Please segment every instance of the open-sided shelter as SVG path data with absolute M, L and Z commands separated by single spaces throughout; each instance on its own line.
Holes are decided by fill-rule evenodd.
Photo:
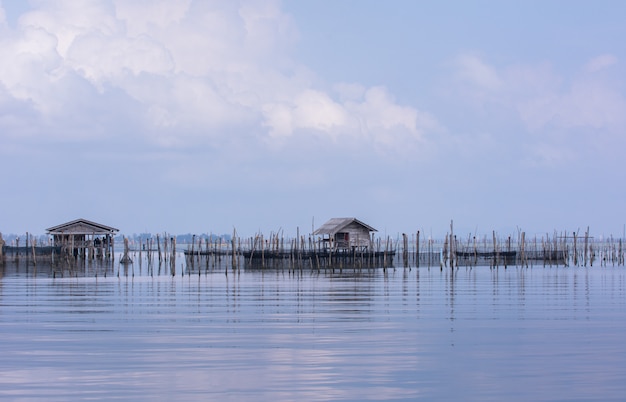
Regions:
M 66 252 L 75 256 L 80 256 L 84 258 L 89 252 L 89 256 L 110 256 L 113 251 L 114 236 L 119 230 L 115 228 L 84 219 L 77 219 L 72 221 L 48 228 L 47 233 L 53 237 L 54 246 L 59 246 Z

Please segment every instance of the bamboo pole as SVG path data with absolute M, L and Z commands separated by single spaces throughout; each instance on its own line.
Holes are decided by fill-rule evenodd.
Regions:
M 522 231 L 520 237 L 520 244 L 519 249 L 520 247 L 520 263 L 521 267 L 525 267 L 527 266 L 525 258 L 525 232 Z
M 408 238 L 406 234 L 404 233 L 402 233 L 403 241 L 403 249 L 402 253 L 403 257 L 403 267 L 406 268 L 408 267 Z
M 577 233 L 575 232 L 573 232 L 573 262 L 574 266 L 578 266 L 578 261 L 577 242 Z
M 584 256 L 585 268 L 587 265 L 587 261 L 588 253 L 587 255 L 589 244 L 589 226 L 587 226 L 587 231 L 585 231 L 585 243 Z
M 498 259 L 497 244 L 495 231 L 492 231 L 493 247 L 493 267 L 496 268 L 498 267 Z
M 473 238 L 474 256 L 474 266 L 476 266 L 478 261 L 478 257 L 477 240 L 475 234 Z
M 175 270 L 176 266 L 176 260 L 177 254 L 176 256 L 178 245 L 177 235 L 173 235 L 171 238 L 170 253 L 170 261 Z
M 453 269 L 455 264 L 454 257 L 456 251 L 454 246 L 456 245 L 454 244 L 455 238 L 453 232 L 453 220 L 451 220 L 450 225 L 450 246 L 449 250 L 450 256 L 450 268 Z
M 415 255 L 416 259 L 415 264 L 416 262 L 416 267 L 419 268 L 419 264 L 420 242 L 420 231 L 418 230 L 416 234 L 416 248 Z
M 163 235 L 164 253 L 164 258 L 166 262 L 169 260 L 168 248 L 168 236 L 166 232 L 165 231 Z M 171 240 L 171 239 L 169 240 L 170 242 Z
M 233 235 L 231 240 L 232 254 L 232 259 L 231 261 L 233 270 L 237 268 L 236 257 L 236 230 L 237 229 L 233 228 Z

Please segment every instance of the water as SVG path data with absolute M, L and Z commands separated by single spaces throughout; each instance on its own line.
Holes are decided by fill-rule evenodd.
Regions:
M 264 271 L 211 269 L 185 273 L 184 265 L 175 276 L 137 268 L 129 270 L 114 269 L 106 275 L 88 270 L 86 276 L 53 278 L 49 270 L 7 266 L 0 283 L 0 398 L 8 400 L 234 400 L 276 401 L 307 400 L 509 400 L 598 401 L 626 399 L 626 271 L 623 267 L 563 268 L 460 268 L 453 273 L 435 268 L 352 270 L 284 270 Z

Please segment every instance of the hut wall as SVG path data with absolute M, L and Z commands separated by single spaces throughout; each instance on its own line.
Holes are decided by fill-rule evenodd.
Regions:
M 342 244 L 339 241 L 338 247 L 368 247 L 370 242 L 370 233 L 368 229 L 359 224 L 355 222 L 342 229 L 342 230 L 336 234 L 341 237 L 340 233 L 348 233 L 349 239 L 349 244 Z

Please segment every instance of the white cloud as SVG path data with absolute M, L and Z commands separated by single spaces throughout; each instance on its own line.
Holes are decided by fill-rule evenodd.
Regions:
M 42 0 L 37 3 L 38 8 L 22 16 L 20 20 L 20 29 L 25 29 L 29 27 L 42 29 L 55 37 L 57 41 L 56 51 L 63 57 L 67 57 L 67 51 L 77 38 L 94 34 L 100 34 L 107 37 L 113 37 L 121 31 L 121 23 L 113 16 L 114 9 L 110 1 L 102 0 L 92 0 L 77 2 L 70 0 Z
M 618 60 L 614 55 L 610 54 L 605 54 L 594 58 L 585 65 L 585 69 L 590 72 L 596 72 L 607 68 L 613 65 L 617 64 Z
M 616 57 L 609 55 L 603 55 L 591 60 L 581 68 L 581 73 L 568 79 L 554 73 L 548 64 L 528 65 L 514 65 L 498 69 L 475 57 L 461 57 L 457 68 L 465 86 L 464 93 L 470 95 L 469 100 L 473 102 L 497 104 L 518 112 L 520 118 L 531 132 L 547 130 L 581 128 L 600 129 L 616 132 L 624 128 L 626 112 L 626 100 L 614 79 L 592 74 L 617 62 Z
M 602 82 L 584 80 L 572 83 L 566 92 L 554 93 L 545 93 L 533 98 L 520 101 L 518 108 L 521 116 L 524 121 L 531 130 L 539 130 L 551 127 L 566 129 L 583 128 L 607 130 L 613 132 L 619 131 L 625 127 L 626 119 L 626 100 L 620 92 Z
M 362 98 L 367 89 L 362 85 L 354 83 L 338 83 L 333 86 L 334 92 L 338 95 L 340 100 L 345 101 L 357 101 Z
M 293 134 L 295 130 L 303 129 L 326 133 L 331 136 L 336 135 L 336 130 L 341 130 L 346 129 L 349 125 L 349 118 L 343 105 L 336 102 L 327 94 L 320 91 L 310 89 L 306 89 L 294 98 L 292 102 L 279 104 L 269 104 L 264 107 L 265 117 L 265 125 L 270 127 L 270 131 L 273 136 L 289 136 Z
M 53 109 L 55 105 L 51 104 L 50 93 L 50 85 L 57 80 L 61 60 L 55 49 L 56 42 L 55 38 L 44 30 L 37 28 L 28 28 L 23 31 L 22 35 L 16 38 L 10 37 L 0 40 L 0 59 L 11 62 L 0 63 L 0 82 L 9 92 L 11 96 L 19 100 L 31 102 L 44 114 Z
M 478 56 L 471 54 L 463 54 L 458 57 L 456 62 L 458 67 L 457 72 L 461 80 L 468 82 L 478 87 L 488 90 L 494 91 L 500 89 L 502 85 L 502 80 L 495 68 L 487 64 Z
M 180 0 L 176 1 L 166 0 L 137 0 L 133 1 L 119 0 L 114 2 L 115 6 L 115 13 L 117 18 L 124 22 L 125 28 L 129 36 L 139 36 L 153 29 L 160 30 L 180 23 L 189 11 L 192 0 Z
M 434 117 L 427 113 L 421 112 L 411 107 L 398 105 L 384 87 L 374 87 L 360 91 L 361 86 L 342 84 L 337 87 L 341 92 L 340 98 L 348 98 L 336 101 L 328 94 L 313 90 L 305 90 L 291 101 L 278 104 L 269 104 L 264 107 L 265 117 L 265 125 L 269 127 L 271 134 L 276 137 L 288 137 L 296 134 L 303 135 L 309 132 L 325 136 L 335 142 L 360 146 L 367 144 L 379 147 L 379 151 L 405 154 L 418 150 L 425 140 L 424 136 L 426 132 L 440 131 L 441 127 Z
M 34 10 L 21 16 L 17 29 L 0 39 L 0 57 L 13 62 L 0 64 L 0 83 L 7 89 L 7 96 L 33 103 L 43 119 L 58 125 L 46 134 L 65 136 L 64 124 L 85 124 L 84 131 L 102 131 L 90 124 L 115 124 L 84 116 L 83 120 L 71 118 L 71 111 L 79 102 L 83 111 L 117 108 L 105 103 L 123 96 L 138 106 L 136 120 L 142 122 L 144 133 L 137 134 L 165 147 L 251 130 L 269 142 L 299 134 L 313 133 L 330 142 L 343 138 L 356 138 L 376 146 L 405 148 L 408 142 L 420 142 L 424 131 L 439 127 L 433 117 L 412 107 L 398 105 L 386 89 L 379 87 L 368 88 L 359 84 L 338 84 L 332 92 L 314 85 L 318 80 L 313 73 L 293 60 L 290 55 L 298 34 L 293 19 L 282 11 L 278 1 L 234 1 L 224 2 L 149 0 L 93 0 L 78 2 L 67 0 L 39 0 Z M 479 64 L 473 71 L 481 76 Z
M 67 52 L 66 63 L 96 85 L 100 86 L 105 83 L 111 83 L 119 85 L 124 85 L 118 80 L 128 74 L 138 75 L 144 73 L 166 75 L 173 71 L 174 63 L 169 53 L 163 46 L 146 36 L 134 38 L 106 37 L 100 34 L 94 34 L 77 38 Z
M 403 127 L 409 131 L 417 133 L 417 111 L 411 107 L 405 107 L 397 105 L 384 87 L 374 87 L 366 91 L 362 103 L 352 103 L 350 109 L 357 112 L 364 117 L 364 121 L 367 129 L 390 129 L 398 127 Z
M 343 107 L 331 99 L 328 94 L 318 91 L 309 89 L 302 92 L 295 100 L 294 119 L 297 123 L 298 127 L 315 129 L 321 131 L 332 132 L 334 128 L 345 126 L 348 124 L 348 117 Z
M 288 105 L 278 103 L 274 104 L 270 103 L 265 105 L 263 108 L 263 112 L 265 116 L 264 126 L 268 127 L 270 135 L 275 138 L 282 137 L 286 137 L 292 134 L 294 129 L 292 108 Z
M 626 98 L 623 93 L 624 77 L 618 70 L 608 68 L 617 63 L 617 58 L 609 53 L 590 59 L 569 76 L 557 73 L 550 63 L 516 64 L 497 68 L 480 57 L 463 55 L 457 58 L 455 64 L 457 81 L 453 96 L 457 99 L 462 99 L 469 108 L 479 111 L 480 125 L 492 126 L 491 136 L 500 148 L 515 147 L 522 151 L 524 162 L 533 165 L 566 165 L 585 157 L 592 150 L 623 148 L 626 144 L 623 134 L 626 129 Z M 508 133 L 517 133 L 513 137 Z

